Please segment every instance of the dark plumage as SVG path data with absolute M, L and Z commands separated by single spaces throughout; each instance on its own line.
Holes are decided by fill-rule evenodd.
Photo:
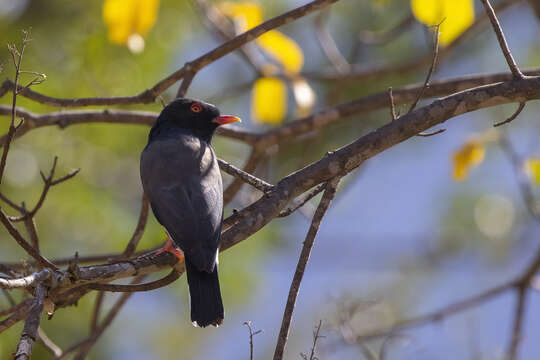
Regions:
M 231 116 L 220 116 L 219 110 L 213 105 L 200 101 L 188 99 L 177 99 L 164 108 L 150 132 L 148 142 L 141 155 L 141 177 L 144 190 L 149 198 L 155 217 L 165 228 L 176 247 L 180 248 L 184 253 L 191 303 L 191 319 L 194 324 L 202 327 L 221 324 L 223 320 L 223 308 L 218 279 L 217 253 L 219 247 L 223 209 L 222 181 L 216 156 L 211 146 L 212 136 L 217 126 L 240 120 Z

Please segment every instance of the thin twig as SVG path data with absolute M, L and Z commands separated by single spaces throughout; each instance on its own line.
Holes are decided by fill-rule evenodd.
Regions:
M 26 318 L 30 310 L 33 300 L 28 298 L 29 302 L 24 302 L 25 306 L 18 307 L 13 313 L 10 317 L 7 318 L 0 322 L 0 334 L 11 327 L 12 326 Z
M 94 309 L 92 313 L 92 317 L 90 323 L 90 331 L 91 333 L 95 331 L 97 329 L 99 318 L 100 313 L 105 295 L 105 291 L 99 291 L 96 296 L 96 298 L 94 304 Z
M 336 43 L 328 30 L 327 23 L 330 13 L 329 11 L 322 11 L 316 16 L 314 28 L 316 37 L 321 48 L 326 56 L 338 73 L 346 73 L 350 71 L 350 65 L 338 48 Z
M 409 113 L 414 110 L 419 101 L 421 100 L 424 94 L 425 90 L 429 87 L 429 83 L 432 75 L 436 67 L 439 49 L 439 37 L 440 33 L 439 30 L 441 24 L 437 24 L 435 27 L 434 36 L 433 55 L 430 67 L 426 76 L 424 83 L 417 96 L 413 103 L 411 104 L 409 110 L 406 112 Z
M 514 170 L 514 172 L 519 188 L 523 200 L 531 216 L 537 220 L 540 220 L 540 212 L 536 203 L 532 187 L 529 181 L 523 171 L 522 168 L 523 161 L 513 147 L 508 139 L 506 134 L 502 133 L 499 138 L 499 143 L 501 148 L 508 158 Z
M 513 281 L 511 282 L 497 286 L 480 294 L 452 304 L 432 313 L 427 314 L 406 320 L 400 322 L 388 328 L 379 329 L 356 336 L 355 342 L 360 342 L 393 334 L 401 330 L 440 321 L 447 317 L 463 311 L 472 307 L 478 306 L 483 303 L 515 287 L 517 282 Z
M 37 341 L 40 344 L 51 353 L 55 359 L 61 356 L 63 352 L 59 346 L 53 341 L 49 338 L 49 337 L 41 327 L 40 328 L 39 326 L 37 335 L 38 335 Z
M 413 14 L 409 14 L 401 21 L 389 29 L 381 31 L 363 31 L 358 34 L 358 40 L 361 44 L 366 45 L 382 45 L 394 40 L 399 36 L 405 33 L 405 30 L 415 24 L 416 20 Z
M 4 316 L 17 312 L 21 309 L 29 306 L 32 300 L 31 299 L 27 299 L 22 301 L 18 304 L 13 305 L 8 309 L 0 311 L 0 316 Z
M 318 359 L 315 354 L 316 350 L 317 343 L 319 339 L 325 337 L 320 335 L 319 336 L 322 324 L 322 320 L 319 320 L 319 322 L 315 329 L 313 333 L 313 344 L 311 349 L 309 358 L 304 354 L 302 353 L 301 355 L 304 360 L 318 360 Z
M 303 206 L 310 200 L 320 193 L 321 192 L 326 189 L 326 184 L 321 184 L 314 189 L 309 193 L 301 200 L 294 204 L 295 205 L 284 210 L 279 213 L 278 217 L 284 217 L 288 216 Z
M 124 251 L 123 254 L 126 258 L 130 257 L 135 251 L 138 244 L 143 235 L 146 225 L 148 217 L 149 209 L 149 198 L 143 192 L 141 203 L 141 208 L 137 224 L 133 234 Z
M 430 85 L 429 83 L 432 75 L 436 67 L 439 49 L 439 34 L 440 24 L 435 26 L 434 38 L 433 53 L 432 61 L 425 80 L 423 85 L 420 90 L 416 98 L 410 107 L 407 113 L 409 113 L 413 111 L 418 103 L 424 95 L 427 89 Z M 422 137 L 428 137 L 436 135 L 442 133 L 447 130 L 443 128 L 432 132 L 422 132 L 416 135 Z
M 192 67 L 190 63 L 188 63 L 184 65 L 185 73 L 181 84 L 177 92 L 176 97 L 179 98 L 183 98 L 185 95 L 194 78 L 197 73 L 197 70 L 192 69 Z
M 275 360 L 279 360 L 283 359 L 285 346 L 287 342 L 293 313 L 303 277 L 311 252 L 317 234 L 322 220 L 331 202 L 335 195 L 340 178 L 336 177 L 328 182 L 322 198 L 313 217 L 311 225 L 304 241 L 302 249 L 290 288 L 284 313 L 281 327 L 273 358 Z
M 250 354 L 250 358 L 248 359 L 253 360 L 254 358 L 254 344 L 253 340 L 254 336 L 262 332 L 262 330 L 258 330 L 254 332 L 251 326 L 251 321 L 247 321 L 243 323 L 243 325 L 247 326 L 249 330 L 249 334 Z
M 84 359 L 92 347 L 110 325 L 126 302 L 133 293 L 123 293 L 115 303 L 107 315 L 100 324 L 96 330 L 87 338 L 73 345 L 64 351 L 64 353 L 57 359 L 63 359 L 75 351 L 80 350 L 74 359 L 79 360 Z M 132 285 L 144 279 L 145 275 L 135 277 L 132 281 Z
M 248 159 L 243 167 L 242 171 L 246 173 L 253 173 L 263 158 L 265 153 L 254 147 L 251 152 Z M 224 204 L 228 204 L 232 200 L 236 194 L 240 189 L 244 182 L 241 178 L 236 177 L 228 186 L 224 191 L 223 198 Z
M 41 265 L 49 268 L 55 270 L 59 269 L 55 265 L 48 260 L 42 256 L 30 245 L 13 225 L 4 212 L 0 208 L 0 220 L 11 235 L 23 249 Z
M 28 211 L 26 209 L 23 205 L 22 210 L 22 215 L 18 217 L 10 217 L 9 220 L 16 222 L 21 221 L 25 221 L 34 217 L 43 205 L 51 187 L 57 185 L 70 179 L 74 177 L 81 169 L 76 169 L 72 171 L 66 175 L 58 179 L 54 180 L 54 176 L 58 160 L 58 156 L 54 156 L 53 164 L 49 172 L 49 175 L 47 176 L 42 172 L 40 172 L 43 182 L 43 188 L 39 198 L 32 210 Z
M 96 290 L 114 292 L 141 292 L 150 291 L 169 285 L 180 277 L 181 273 L 174 268 L 168 275 L 158 280 L 142 284 L 132 285 L 103 284 L 99 283 L 91 284 L 84 286 L 89 289 Z
M 510 342 L 508 354 L 508 360 L 516 360 L 520 343 L 522 339 L 523 325 L 523 320 L 525 312 L 526 304 L 526 299 L 528 290 L 528 286 L 518 287 L 516 303 L 514 313 L 514 320 Z
M 518 67 L 515 61 L 509 48 L 502 29 L 493 8 L 488 0 L 481 0 L 492 25 L 502 51 L 505 58 L 509 67 L 515 78 L 520 79 L 524 78 L 523 74 Z
M 0 161 L 0 185 L 2 182 L 5 168 L 8 154 L 11 142 L 12 141 L 16 131 L 15 120 L 17 115 L 16 111 L 17 109 L 16 105 L 17 101 L 17 91 L 20 73 L 21 71 L 20 69 L 22 60 L 26 46 L 29 41 L 28 37 L 29 33 L 28 31 L 23 31 L 23 35 L 24 34 L 21 46 L 21 52 L 18 51 L 15 45 L 8 45 L 8 48 L 12 56 L 15 67 L 15 75 L 12 99 L 11 114 L 11 120 L 7 136 L 2 154 Z
M 392 87 L 389 87 L 388 90 L 388 95 L 390 112 L 392 120 L 393 121 L 394 121 L 398 118 L 397 117 L 394 100 L 393 96 L 393 92 Z
M 509 123 L 519 116 L 519 115 L 522 111 L 524 108 L 526 104 L 525 102 L 521 102 L 518 107 L 517 109 L 509 118 L 505 120 L 494 124 L 493 126 L 496 127 Z
M 246 183 L 263 192 L 267 192 L 272 190 L 275 187 L 265 181 L 254 176 L 247 172 L 237 168 L 236 167 L 221 159 L 217 159 L 221 170 L 232 176 L 241 180 Z

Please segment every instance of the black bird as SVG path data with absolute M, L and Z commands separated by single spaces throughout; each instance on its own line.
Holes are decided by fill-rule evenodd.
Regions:
M 218 278 L 218 253 L 223 213 L 223 197 L 222 180 L 216 156 L 211 145 L 211 139 L 218 126 L 239 121 L 238 117 L 222 115 L 214 105 L 197 100 L 182 98 L 173 101 L 164 108 L 150 132 L 147 145 L 141 154 L 140 173 L 144 190 L 150 200 L 151 207 L 156 218 L 165 228 L 169 236 L 168 243 L 164 249 L 171 252 L 171 238 L 175 248 L 179 248 L 184 256 L 191 302 L 191 321 L 196 326 L 220 325 L 224 317 L 224 313 Z

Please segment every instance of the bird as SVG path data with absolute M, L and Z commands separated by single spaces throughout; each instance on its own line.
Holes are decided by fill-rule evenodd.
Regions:
M 218 251 L 221 238 L 221 231 L 223 215 L 223 194 L 222 179 L 216 156 L 211 144 L 215 130 L 222 125 L 240 121 L 238 117 L 230 115 L 222 115 L 216 106 L 197 99 L 179 98 L 164 107 L 150 131 L 147 144 L 141 154 L 140 163 L 140 174 L 144 192 L 149 199 L 152 210 L 157 220 L 165 229 L 168 235 L 167 243 L 161 251 L 169 251 L 184 259 L 191 304 L 191 322 L 195 327 L 218 326 L 222 324 L 224 317 L 224 311 L 218 276 Z

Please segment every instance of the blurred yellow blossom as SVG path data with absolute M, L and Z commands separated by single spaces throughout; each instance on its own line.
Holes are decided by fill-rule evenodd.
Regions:
M 474 22 L 475 15 L 474 12 L 474 0 L 411 0 L 411 6 L 414 16 L 421 22 L 428 26 L 440 24 L 440 41 L 443 46 L 448 45 Z
M 254 84 L 252 94 L 252 116 L 259 121 L 269 123 L 280 123 L 283 119 L 286 113 L 287 105 L 287 88 L 285 83 L 281 79 L 274 77 L 260 77 Z
M 475 167 L 482 162 L 485 156 L 485 148 L 483 143 L 478 141 L 472 140 L 473 141 L 468 141 L 458 150 L 453 154 L 453 178 L 457 181 L 461 181 L 467 178 L 469 170 Z
M 127 46 L 131 52 L 137 53 L 144 50 L 144 37 L 150 29 L 156 22 L 159 5 L 159 0 L 105 0 L 103 7 L 103 19 L 108 29 L 108 34 L 109 40 L 113 43 Z
M 535 185 L 540 186 L 540 156 L 535 157 L 524 160 L 524 169 L 525 173 L 529 176 Z
M 284 74 L 291 78 L 294 97 L 297 104 L 297 114 L 301 116 L 309 113 L 315 101 L 315 94 L 308 83 L 298 75 L 303 67 L 304 59 L 302 49 L 293 39 L 276 30 L 270 30 L 255 40 L 262 50 L 279 64 L 283 70 Z M 253 88 L 251 105 L 253 118 L 259 122 L 278 124 L 282 122 L 287 112 L 287 85 L 282 78 L 273 76 L 279 71 L 269 63 L 263 70 L 265 76 L 256 81 Z M 248 2 L 224 2 L 219 5 L 220 10 L 234 21 L 236 33 L 244 32 L 263 23 L 263 10 L 258 3 L 246 1 Z M 266 71 L 269 67 L 273 71 Z
M 453 153 L 453 176 L 454 180 L 459 181 L 466 179 L 469 171 L 481 163 L 485 156 L 485 147 L 487 143 L 496 141 L 499 139 L 500 135 L 499 131 L 495 129 L 487 129 L 489 130 L 474 134 L 468 138 L 462 146 L 458 150 Z

